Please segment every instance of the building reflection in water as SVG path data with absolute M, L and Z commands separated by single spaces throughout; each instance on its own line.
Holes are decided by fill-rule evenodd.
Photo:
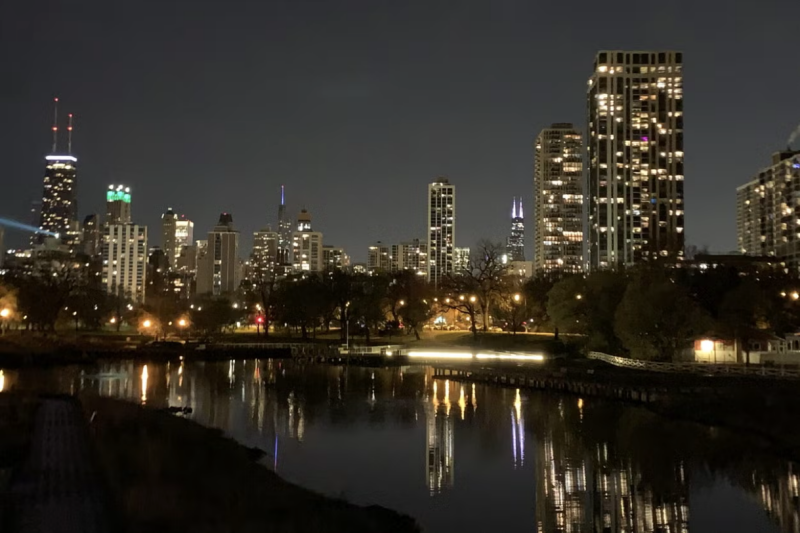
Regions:
M 689 486 L 685 478 L 683 466 L 679 464 L 666 478 L 658 480 L 662 490 L 656 491 L 633 461 L 618 456 L 611 449 L 610 442 L 583 440 L 581 431 L 576 431 L 571 422 L 581 423 L 583 419 L 583 399 L 577 403 L 577 418 L 569 419 L 575 413 L 561 401 L 555 416 L 537 428 L 539 443 L 536 461 L 537 496 L 536 509 L 537 531 L 545 533 L 592 533 L 598 531 L 633 533 L 688 533 L 688 500 Z
M 431 396 L 425 400 L 426 436 L 426 467 L 427 485 L 431 495 L 437 494 L 448 488 L 452 488 L 454 484 L 454 419 L 450 416 L 449 381 L 445 381 L 444 402 L 439 402 L 438 383 L 433 381 Z
M 406 434 L 411 448 L 418 449 L 421 427 L 425 423 L 425 451 L 426 489 L 419 486 L 422 457 L 415 451 L 407 473 L 423 494 L 436 495 L 448 490 L 465 497 L 485 488 L 455 486 L 455 425 L 459 425 L 460 450 L 459 467 L 463 479 L 476 474 L 470 457 L 507 466 L 506 479 L 531 488 L 533 513 L 525 509 L 529 530 L 545 533 L 687 533 L 689 486 L 704 486 L 697 478 L 707 474 L 742 488 L 784 533 L 800 533 L 800 469 L 784 460 L 754 455 L 748 446 L 696 425 L 687 428 L 623 404 L 436 379 L 428 368 L 366 369 L 316 365 L 305 366 L 278 360 L 205 363 L 141 364 L 129 362 L 102 363 L 96 370 L 79 366 L 36 375 L 7 370 L 0 376 L 3 391 L 15 390 L 18 386 L 47 384 L 50 390 L 95 392 L 158 408 L 170 406 L 192 407 L 192 418 L 202 424 L 222 429 L 247 446 L 257 446 L 267 454 L 263 464 L 279 469 L 279 455 L 311 453 L 307 441 L 343 427 L 356 427 L 362 437 L 348 445 L 370 452 L 371 441 L 363 439 L 364 432 L 391 423 L 394 429 L 415 428 Z M 446 506 L 447 498 L 440 498 L 433 507 Z

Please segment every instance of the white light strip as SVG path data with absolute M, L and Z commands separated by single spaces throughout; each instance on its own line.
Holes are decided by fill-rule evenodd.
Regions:
M 46 160 L 51 161 L 61 161 L 66 160 L 74 162 L 77 162 L 77 158 L 73 156 L 63 155 L 48 155 L 50 156 L 46 156 Z
M 474 357 L 471 353 L 459 352 L 431 352 L 414 351 L 407 353 L 408 357 L 427 358 L 461 359 L 470 359 Z
M 476 355 L 476 359 L 490 359 L 513 360 L 519 360 L 542 361 L 544 360 L 544 356 L 540 354 L 532 354 L 528 355 L 518 354 L 490 354 L 480 353 Z

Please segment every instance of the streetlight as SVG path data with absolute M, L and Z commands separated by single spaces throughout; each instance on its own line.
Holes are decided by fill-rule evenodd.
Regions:
M 582 295 L 581 294 L 577 294 L 576 297 L 577 300 L 581 300 L 582 299 Z
M 2 319 L 2 323 L 0 326 L 0 333 L 5 334 L 5 330 L 7 329 L 7 320 L 11 315 L 11 311 L 7 308 L 3 308 L 0 312 L 0 318 Z
M 518 292 L 517 294 L 514 294 L 513 298 L 515 302 L 519 302 L 521 298 L 521 296 Z
M 399 303 L 400 306 L 404 306 L 405 305 L 405 301 L 404 300 L 400 300 Z
M 475 303 L 476 302 L 476 298 L 475 296 L 471 296 L 469 300 L 471 303 Z
M 349 356 L 349 312 L 346 310 L 349 308 L 351 301 L 347 301 L 345 307 L 345 321 L 346 343 L 346 349 Z
M 143 327 L 145 328 L 149 328 L 153 325 L 152 324 L 151 320 L 147 319 L 143 322 Z
M 257 336 L 261 335 L 260 334 L 260 328 L 261 326 L 264 322 L 264 317 L 260 315 L 258 315 L 255 320 L 257 328 Z

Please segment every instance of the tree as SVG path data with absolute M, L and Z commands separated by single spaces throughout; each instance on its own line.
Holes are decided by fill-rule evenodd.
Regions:
M 466 266 L 446 276 L 443 280 L 443 293 L 455 307 L 448 305 L 446 307 L 460 310 L 470 315 L 472 333 L 477 337 L 477 327 L 475 323 L 475 309 L 479 311 L 483 321 L 482 331 L 488 331 L 489 320 L 491 308 L 500 298 L 504 292 L 505 287 L 504 283 L 508 272 L 508 265 L 503 262 L 503 245 L 486 241 L 480 241 L 470 257 Z
M 429 284 L 414 272 L 409 270 L 404 270 L 394 275 L 387 292 L 390 305 L 390 310 L 395 320 L 401 319 L 408 328 L 408 334 L 413 332 L 416 339 L 420 341 L 419 328 L 434 316 L 434 294 Z
M 564 278 L 555 283 L 547 295 L 546 311 L 556 329 L 567 333 L 587 334 L 589 325 L 587 300 L 583 297 L 587 292 L 587 286 L 586 279 L 579 275 L 573 275 Z
M 655 274 L 651 271 L 643 271 L 637 273 L 627 287 L 615 314 L 615 331 L 624 346 L 634 358 L 662 361 L 671 361 L 684 349 L 693 338 L 706 332 L 711 324 L 710 317 L 690 296 L 686 289 L 662 274 Z
M 387 295 L 389 283 L 389 278 L 384 275 L 378 275 L 376 276 L 358 276 L 357 280 L 359 287 L 350 309 L 352 316 L 362 321 L 364 328 L 366 344 L 370 343 L 370 334 L 371 330 L 375 330 L 386 318 L 386 311 Z
M 205 297 L 196 301 L 193 308 L 190 313 L 191 325 L 194 330 L 200 335 L 205 338 L 209 338 L 220 334 L 225 329 L 235 325 L 241 314 L 239 310 L 234 308 L 232 302 L 226 298 L 222 297 Z

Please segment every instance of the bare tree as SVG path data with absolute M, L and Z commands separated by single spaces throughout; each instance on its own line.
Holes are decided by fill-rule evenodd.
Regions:
M 445 277 L 443 285 L 444 293 L 442 301 L 446 307 L 457 309 L 470 315 L 472 333 L 477 335 L 477 327 L 475 323 L 475 310 L 479 311 L 483 322 L 482 328 L 484 332 L 488 330 L 490 313 L 492 307 L 502 296 L 507 289 L 505 281 L 508 273 L 508 265 L 503 260 L 503 248 L 501 244 L 484 240 L 479 242 L 466 265 L 453 273 Z

